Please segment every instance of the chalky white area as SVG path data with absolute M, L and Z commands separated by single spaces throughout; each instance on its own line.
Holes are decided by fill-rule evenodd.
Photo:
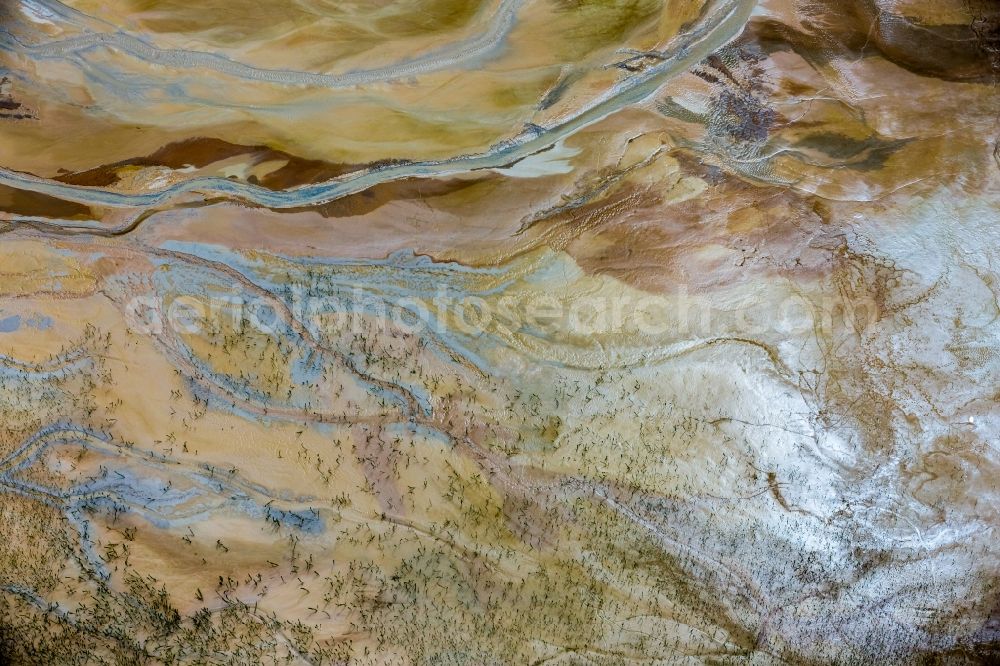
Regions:
M 984 0 L 896 1 L 702 0 L 411 0 L 373 3 L 21 0 L 0 7 L 0 520 L 0 662 L 18 664 L 993 664 L 998 654 L 998 374 L 1000 167 L 996 152 L 999 9 Z

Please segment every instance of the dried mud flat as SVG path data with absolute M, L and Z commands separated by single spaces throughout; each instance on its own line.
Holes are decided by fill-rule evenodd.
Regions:
M 988 664 L 1000 661 L 1000 386 L 1000 5 L 989 0 L 402 0 L 378 2 L 282 1 L 14 0 L 0 7 L 0 664 Z

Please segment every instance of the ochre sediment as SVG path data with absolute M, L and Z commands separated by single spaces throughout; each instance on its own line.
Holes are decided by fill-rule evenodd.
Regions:
M 1000 336 L 1000 166 L 997 85 L 1000 74 L 1000 11 L 988 0 L 532 0 L 261 3 L 19 0 L 0 7 L 0 647 L 0 663 L 23 664 L 779 664 L 990 664 L 1000 659 L 997 530 Z

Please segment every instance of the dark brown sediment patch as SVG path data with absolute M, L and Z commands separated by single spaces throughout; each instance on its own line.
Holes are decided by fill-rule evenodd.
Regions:
M 95 218 L 90 208 L 84 205 L 41 194 L 0 185 L 0 211 L 16 215 L 44 217 L 58 219 L 85 220 L 91 220 Z
M 336 199 L 318 206 L 277 209 L 271 209 L 278 213 L 297 213 L 313 211 L 325 218 L 353 217 L 370 213 L 381 207 L 395 202 L 428 200 L 455 195 L 460 197 L 463 192 L 489 187 L 489 182 L 499 180 L 499 176 L 490 174 L 473 178 L 428 179 L 411 178 L 379 184 L 358 193 Z
M 361 169 L 360 165 L 350 165 L 336 164 L 319 160 L 310 160 L 289 155 L 276 151 L 268 151 L 276 154 L 272 157 L 266 157 L 259 160 L 284 158 L 288 160 L 286 164 L 258 179 L 252 175 L 248 180 L 272 190 L 281 190 L 305 184 L 323 182 L 356 170 Z
M 53 180 L 73 185 L 96 187 L 107 187 L 113 185 L 119 181 L 119 177 L 116 173 L 117 168 L 131 164 L 135 164 L 132 162 L 125 162 L 116 164 L 98 167 L 80 172 L 71 172 L 61 173 L 55 176 Z
M 285 189 L 301 185 L 325 181 L 363 167 L 359 165 L 336 164 L 319 160 L 304 159 L 264 145 L 241 145 L 210 137 L 198 137 L 170 143 L 145 156 L 130 158 L 84 171 L 58 174 L 54 180 L 74 185 L 104 187 L 113 185 L 119 181 L 118 170 L 127 167 L 165 167 L 173 169 L 181 169 L 191 167 L 202 168 L 223 160 L 244 156 L 252 164 L 258 164 L 268 161 L 285 161 L 284 165 L 260 178 L 252 176 L 247 181 L 274 190 Z
M 223 159 L 267 149 L 262 146 L 243 146 L 212 138 L 192 138 L 168 144 L 149 155 L 131 158 L 79 172 L 61 174 L 54 179 L 61 182 L 78 185 L 103 187 L 115 184 L 119 179 L 116 173 L 118 169 L 131 166 L 138 167 L 162 166 L 177 169 L 189 166 L 200 167 Z
M 804 31 L 776 20 L 753 21 L 744 38 L 755 40 L 769 51 L 793 50 L 812 63 L 829 63 L 847 56 L 875 53 L 914 73 L 946 80 L 983 83 L 995 81 L 1000 74 L 1000 3 L 983 0 L 940 0 L 940 5 L 969 18 L 967 23 L 938 25 L 923 21 L 921 17 L 909 17 L 895 14 L 879 0 L 813 0 L 795 3 L 795 9 Z

